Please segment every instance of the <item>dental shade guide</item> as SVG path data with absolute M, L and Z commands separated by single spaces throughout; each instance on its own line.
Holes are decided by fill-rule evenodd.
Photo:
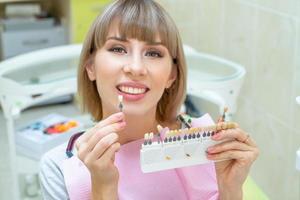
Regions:
M 229 129 L 235 128 L 238 126 L 232 122 L 219 122 L 218 124 L 210 126 L 202 127 L 193 127 L 174 130 L 170 130 L 166 127 L 164 128 L 159 125 L 158 128 L 159 139 L 154 140 L 153 133 L 150 137 L 150 134 L 145 134 L 145 141 L 141 148 L 140 153 L 141 170 L 145 173 L 159 171 L 163 170 L 183 167 L 212 162 L 214 162 L 206 158 L 206 152 L 207 148 L 216 144 L 220 143 L 224 141 L 215 141 L 210 138 L 219 131 Z

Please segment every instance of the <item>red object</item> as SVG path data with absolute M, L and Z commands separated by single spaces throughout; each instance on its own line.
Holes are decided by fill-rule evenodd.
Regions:
M 45 129 L 44 132 L 46 134 L 61 134 L 66 132 L 72 128 L 77 126 L 78 125 L 76 121 L 68 121 L 70 122 L 58 123 L 53 125 Z

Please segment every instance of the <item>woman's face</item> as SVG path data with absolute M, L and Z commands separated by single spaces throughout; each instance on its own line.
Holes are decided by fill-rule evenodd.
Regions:
M 90 80 L 96 80 L 98 92 L 102 101 L 103 110 L 103 114 L 110 114 L 118 111 L 118 95 L 123 95 L 123 110 L 126 114 L 139 115 L 144 115 L 150 112 L 155 112 L 157 104 L 161 97 L 165 89 L 170 87 L 176 78 L 176 73 L 175 66 L 173 66 L 172 59 L 167 48 L 161 44 L 160 37 L 154 42 L 156 43 L 151 44 L 135 39 L 130 39 L 122 40 L 119 36 L 117 26 L 112 26 L 109 32 L 103 47 L 96 52 L 93 65 L 87 67 L 87 70 Z

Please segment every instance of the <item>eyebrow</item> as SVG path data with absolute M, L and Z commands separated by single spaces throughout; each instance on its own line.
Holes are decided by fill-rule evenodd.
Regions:
M 123 38 L 112 36 L 113 37 L 109 37 L 105 40 L 116 40 L 122 42 L 130 42 L 128 40 Z M 162 42 L 146 42 L 147 45 L 155 46 L 158 45 L 163 45 L 164 46 Z

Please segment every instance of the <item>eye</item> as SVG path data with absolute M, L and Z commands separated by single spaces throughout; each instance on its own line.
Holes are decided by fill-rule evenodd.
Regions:
M 158 51 L 148 51 L 146 54 L 146 56 L 154 57 L 161 58 L 162 56 L 160 52 Z
M 125 53 L 127 53 L 125 49 L 121 47 L 112 47 L 114 48 L 110 48 L 109 51 L 122 54 Z

